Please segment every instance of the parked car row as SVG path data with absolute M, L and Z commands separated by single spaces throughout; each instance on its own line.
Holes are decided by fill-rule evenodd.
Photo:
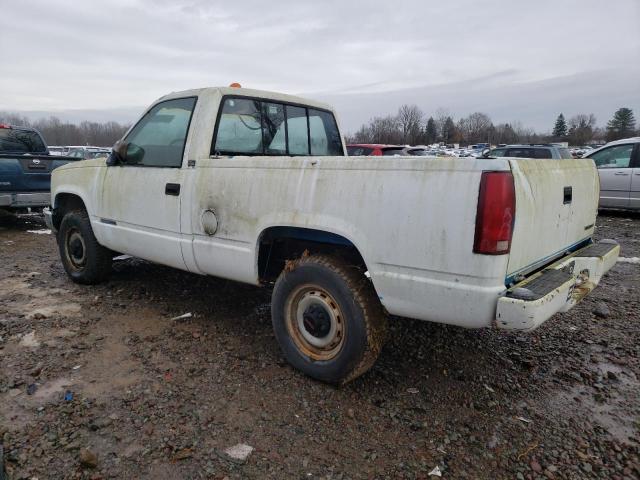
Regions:
M 382 144 L 347 144 L 347 152 L 349 156 L 415 156 L 438 157 L 475 157 L 480 156 L 488 144 L 484 144 L 472 145 L 466 148 L 454 148 L 449 146 L 439 145 L 419 145 L 415 146 Z
M 557 144 L 528 144 L 504 145 L 491 149 L 486 148 L 488 144 L 476 144 L 467 148 L 455 149 L 437 145 L 427 146 L 412 146 L 365 144 L 352 144 L 347 146 L 348 154 L 352 156 L 397 156 L 448 157 L 475 157 L 488 159 L 503 158 L 563 159 L 584 158 L 592 158 L 598 170 L 600 181 L 600 208 L 633 209 L 640 209 L 640 136 L 611 142 L 598 148 L 587 147 L 573 148 L 564 147 Z
M 87 159 L 96 158 L 102 156 L 107 156 L 111 153 L 111 148 L 91 146 L 49 146 L 49 153 L 54 156 L 61 156 L 65 155 L 81 159 Z

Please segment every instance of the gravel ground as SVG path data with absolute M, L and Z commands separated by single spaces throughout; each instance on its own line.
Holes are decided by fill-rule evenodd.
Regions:
M 640 477 L 639 443 L 640 439 L 640 264 L 618 263 L 591 295 L 569 313 L 560 314 L 531 334 L 512 334 L 491 330 L 469 330 L 392 317 L 390 339 L 372 371 L 339 390 L 314 381 L 293 370 L 283 360 L 270 328 L 269 290 L 188 274 L 134 259 L 118 260 L 109 283 L 94 287 L 74 285 L 63 273 L 53 235 L 29 233 L 44 228 L 38 216 L 0 219 L 0 432 L 4 461 L 9 478 L 120 478 L 124 479 L 245 478 L 438 478 L 429 474 L 437 466 L 443 478 L 495 479 L 582 478 L 633 479 Z M 604 214 L 598 218 L 598 236 L 620 241 L 624 257 L 640 257 L 640 216 Z M 231 458 L 224 450 L 241 443 L 254 447 L 246 460 Z M 188 312 L 191 318 L 171 319 Z

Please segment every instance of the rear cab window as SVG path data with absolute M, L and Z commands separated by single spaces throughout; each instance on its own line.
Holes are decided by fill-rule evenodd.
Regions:
M 534 148 L 533 151 L 534 157 L 532 158 L 541 159 L 551 159 L 552 157 L 552 153 L 550 149 L 546 148 Z
M 528 148 L 511 148 L 509 149 L 508 149 L 505 155 L 506 157 L 525 158 L 534 158 L 534 154 L 532 149 Z
M 0 153 L 19 153 L 23 154 L 28 153 L 47 154 L 47 148 L 39 133 L 33 130 L 17 128 L 0 128 Z
M 334 117 L 331 112 L 304 106 L 262 99 L 225 96 L 222 101 L 222 105 L 216 124 L 211 153 L 226 155 L 277 156 L 340 156 L 344 155 L 340 134 Z

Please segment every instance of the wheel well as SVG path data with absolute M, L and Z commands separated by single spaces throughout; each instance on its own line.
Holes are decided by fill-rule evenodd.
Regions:
M 56 195 L 54 205 L 52 219 L 55 228 L 58 229 L 63 218 L 66 212 L 79 209 L 86 210 L 83 200 L 78 195 L 67 193 L 61 193 Z
M 341 257 L 345 261 L 359 268 L 364 272 L 367 268 L 364 260 L 360 253 L 353 243 L 341 235 L 320 230 L 296 227 L 271 227 L 262 232 L 259 242 L 258 265 L 259 278 L 261 282 L 274 282 L 284 268 L 287 261 L 300 257 L 306 252 L 310 254 L 321 253 L 330 254 Z

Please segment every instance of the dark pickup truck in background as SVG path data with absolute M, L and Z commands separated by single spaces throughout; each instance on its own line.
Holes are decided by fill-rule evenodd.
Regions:
M 72 157 L 50 155 L 46 144 L 39 132 L 31 128 L 0 124 L 0 209 L 14 210 L 19 209 L 44 207 L 50 205 L 50 187 L 51 173 L 54 169 L 71 161 L 76 161 L 80 159 Z

